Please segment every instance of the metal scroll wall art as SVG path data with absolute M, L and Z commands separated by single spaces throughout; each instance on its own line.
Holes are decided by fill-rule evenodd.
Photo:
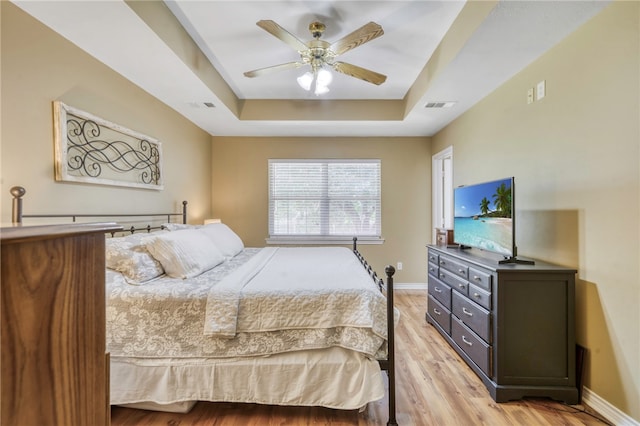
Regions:
M 102 119 L 57 101 L 54 104 L 55 143 L 55 181 L 68 181 L 163 190 L 162 175 L 162 156 L 161 143 L 150 137 Z

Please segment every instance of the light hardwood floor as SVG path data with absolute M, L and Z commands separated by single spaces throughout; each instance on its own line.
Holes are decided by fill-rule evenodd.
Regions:
M 401 310 L 401 319 L 396 332 L 397 418 L 398 424 L 403 426 L 442 425 L 529 425 L 533 426 L 554 425 L 602 425 L 607 423 L 583 411 L 585 406 L 569 406 L 545 399 L 531 399 L 498 404 L 493 401 L 480 380 L 449 346 L 431 325 L 425 322 L 426 291 L 400 290 L 395 293 L 396 306 Z M 386 398 L 380 401 L 370 404 L 364 412 L 331 410 L 322 408 L 259 406 L 261 405 L 199 402 L 188 414 L 163 413 L 112 407 L 112 426 L 149 425 L 192 426 L 235 425 L 240 426 L 257 425 L 385 425 L 388 419 Z

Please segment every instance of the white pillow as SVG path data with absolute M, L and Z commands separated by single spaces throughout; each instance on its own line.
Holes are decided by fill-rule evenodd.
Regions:
M 154 258 L 160 262 L 168 275 L 175 278 L 190 278 L 198 275 L 216 266 L 224 261 L 224 256 L 211 240 L 199 231 L 195 229 L 187 229 L 167 233 L 159 236 L 147 243 L 147 248 Z
M 244 249 L 244 244 L 240 237 L 225 224 L 221 223 L 212 223 L 199 228 L 200 233 L 201 232 L 211 239 L 226 258 L 230 258 L 233 257 L 239 253 Z
M 162 226 L 164 230 L 171 231 L 175 231 L 189 229 L 196 229 L 202 226 L 203 225 L 196 225 L 177 223 L 164 223 Z
M 120 272 L 128 283 L 138 285 L 147 283 L 163 275 L 165 271 L 160 263 L 150 255 L 146 248 L 146 243 L 151 239 L 156 237 L 152 234 L 144 233 L 139 234 L 133 234 L 121 237 L 107 238 L 105 247 L 106 267 Z

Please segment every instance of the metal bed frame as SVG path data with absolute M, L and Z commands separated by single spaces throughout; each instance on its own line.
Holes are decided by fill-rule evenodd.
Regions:
M 357 237 L 353 237 L 353 251 L 367 272 L 376 284 L 381 292 L 386 293 L 387 301 L 387 359 L 378 360 L 381 369 L 387 372 L 388 378 L 388 407 L 389 417 L 387 425 L 392 426 L 397 425 L 396 416 L 395 354 L 394 305 L 394 297 L 393 276 L 396 270 L 392 265 L 385 266 L 386 282 L 380 278 L 357 248 Z M 136 217 L 143 218 L 164 218 L 170 223 L 172 218 L 181 217 L 181 224 L 187 224 L 187 201 L 182 201 L 182 213 L 115 214 L 23 214 L 22 206 L 23 202 L 22 197 L 26 194 L 26 190 L 19 186 L 14 186 L 9 190 L 13 197 L 12 204 L 12 224 L 23 224 L 23 218 L 68 218 L 75 222 L 80 218 L 131 218 Z M 156 226 L 147 225 L 143 227 L 132 226 L 124 231 L 132 233 L 143 231 L 147 232 L 164 229 L 164 225 Z

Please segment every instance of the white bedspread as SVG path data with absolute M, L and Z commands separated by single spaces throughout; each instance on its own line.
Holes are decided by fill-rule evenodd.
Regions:
M 163 278 L 143 286 L 131 286 L 116 272 L 107 270 L 107 347 L 113 357 L 182 358 L 214 357 L 221 358 L 264 355 L 338 346 L 373 356 L 384 356 L 386 333 L 386 301 L 353 253 L 347 248 L 290 248 L 246 249 L 239 255 L 208 272 L 188 280 Z

